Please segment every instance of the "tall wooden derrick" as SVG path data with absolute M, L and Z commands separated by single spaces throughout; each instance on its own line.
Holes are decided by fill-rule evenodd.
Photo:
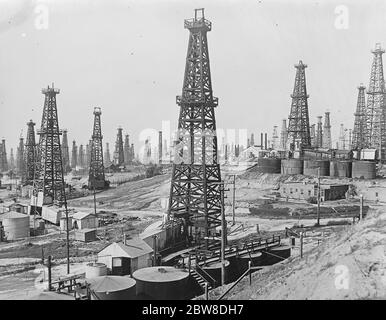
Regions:
M 69 152 L 68 137 L 67 133 L 69 132 L 65 129 L 63 129 L 62 143 L 61 145 L 62 151 L 62 155 L 63 169 L 65 174 L 70 172 L 71 170 L 70 159 Z
M 178 124 L 178 137 L 175 149 L 175 156 L 173 165 L 168 214 L 171 219 L 181 219 L 183 223 L 183 234 L 188 244 L 192 242 L 196 244 L 204 243 L 208 245 L 208 238 L 214 234 L 215 228 L 221 225 L 222 196 L 220 183 L 221 179 L 220 166 L 218 162 L 217 151 L 216 123 L 214 110 L 218 103 L 218 98 L 213 97 L 210 69 L 207 36 L 207 32 L 211 30 L 211 22 L 204 18 L 204 9 L 196 9 L 194 19 L 185 20 L 184 27 L 190 31 L 183 84 L 182 95 L 177 97 L 176 101 L 180 108 Z
M 101 128 L 101 109 L 97 107 L 94 110 L 94 122 L 92 138 L 90 160 L 89 174 L 89 178 L 88 185 L 89 189 L 103 189 L 107 187 L 105 176 L 103 160 L 103 151 L 102 140 L 103 138 Z
M 23 184 L 25 181 L 25 167 L 24 148 L 24 138 L 22 137 L 20 137 L 19 141 L 19 145 L 17 149 L 16 166 L 16 171 L 17 173 L 21 178 Z
M 322 116 L 318 116 L 317 119 L 318 119 L 317 123 L 316 140 L 316 146 L 317 148 L 321 148 L 323 145 L 323 137 L 322 120 Z
M 381 160 L 385 160 L 386 152 L 386 125 L 385 94 L 386 94 L 383 70 L 382 54 L 386 51 L 381 48 L 378 42 L 375 49 L 371 52 L 374 54 L 369 85 L 367 93 L 366 123 L 367 134 L 366 135 L 368 148 L 374 148 L 379 150 L 379 156 Z
M 355 118 L 354 125 L 352 140 L 352 148 L 358 150 L 366 148 L 367 141 L 366 136 L 367 132 L 366 123 L 366 105 L 365 92 L 366 88 L 362 83 L 358 88 L 358 94 L 356 111 L 354 114 Z
M 0 170 L 1 172 L 6 171 L 8 171 L 8 162 L 6 148 L 5 139 L 2 139 L 2 141 L 0 145 Z
M 45 96 L 45 100 L 41 124 L 41 128 L 38 132 L 40 137 L 39 144 L 39 161 L 37 167 L 37 177 L 35 181 L 35 188 L 39 192 L 43 192 L 44 199 L 43 203 L 48 204 L 56 201 L 60 203 L 65 200 L 65 187 L 63 173 L 62 159 L 60 137 L 61 133 L 58 122 L 57 103 L 56 96 L 61 91 L 53 86 L 42 89 L 42 92 Z
M 330 117 L 330 112 L 325 112 L 325 116 L 323 128 L 323 133 L 322 144 L 323 148 L 330 149 L 332 148 L 331 128 Z
M 25 183 L 31 185 L 32 185 L 34 180 L 35 180 L 37 161 L 38 161 L 37 146 L 35 138 L 35 124 L 31 119 L 27 124 L 28 128 L 27 129 L 27 134 L 24 153 L 25 151 L 25 158 L 26 170 Z
M 307 100 L 309 96 L 307 93 L 306 85 L 305 70 L 306 66 L 300 59 L 299 64 L 295 65 L 296 70 L 295 83 L 294 88 L 292 96 L 291 94 L 292 100 L 291 109 L 289 117 L 288 131 L 288 141 L 290 145 L 290 149 L 293 150 L 307 148 L 311 147 L 311 143 L 309 119 L 308 102 Z
M 78 148 L 76 144 L 76 143 L 75 139 L 72 144 L 72 151 L 71 164 L 71 168 L 75 170 L 78 165 Z
M 123 165 L 125 161 L 124 152 L 124 148 L 123 137 L 122 133 L 123 129 L 120 126 L 118 129 L 115 147 L 115 151 L 113 156 L 114 158 L 114 164 L 118 166 L 119 166 Z

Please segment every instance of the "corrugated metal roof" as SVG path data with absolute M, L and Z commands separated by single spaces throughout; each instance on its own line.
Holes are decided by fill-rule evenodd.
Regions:
M 95 216 L 91 213 L 81 212 L 77 212 L 73 215 L 73 219 L 80 220 L 85 218 L 89 216 L 90 215 L 91 215 Z
M 0 220 L 5 219 L 23 218 L 29 218 L 29 216 L 25 214 L 20 213 L 15 211 L 11 211 L 3 214 L 0 214 Z
M 99 254 L 104 255 L 119 256 L 131 258 L 135 258 L 141 256 L 152 253 L 153 249 L 144 241 L 141 239 L 138 238 L 126 240 L 126 245 L 121 242 L 119 243 L 115 242 L 111 244 L 102 250 Z

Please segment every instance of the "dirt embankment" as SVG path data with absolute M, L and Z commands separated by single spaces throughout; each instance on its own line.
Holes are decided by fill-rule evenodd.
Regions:
M 341 231 L 326 240 L 319 246 L 312 248 L 302 259 L 297 255 L 280 264 L 270 267 L 264 271 L 257 272 L 253 276 L 252 287 L 246 278 L 229 293 L 228 299 L 341 299 L 386 299 L 386 214 L 383 209 L 370 214 L 365 220 L 353 226 L 347 226 Z M 222 292 L 217 292 L 218 296 Z

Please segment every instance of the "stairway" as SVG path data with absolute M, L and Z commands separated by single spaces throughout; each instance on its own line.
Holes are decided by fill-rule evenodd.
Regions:
M 204 278 L 196 271 L 192 269 L 191 271 L 191 275 L 196 281 L 203 290 L 205 290 L 205 283 L 208 283 L 208 290 L 211 290 L 212 288 L 211 284 L 204 279 L 206 278 Z

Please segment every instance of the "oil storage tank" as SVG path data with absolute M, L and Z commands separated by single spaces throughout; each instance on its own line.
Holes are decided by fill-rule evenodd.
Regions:
M 304 160 L 303 174 L 306 175 L 314 176 L 318 176 L 318 168 L 320 172 L 320 176 L 329 176 L 330 172 L 330 164 L 328 160 Z
M 137 298 L 144 300 L 148 299 L 161 300 L 182 300 L 186 298 L 188 288 L 189 272 L 183 269 L 178 269 L 173 267 L 163 266 L 157 266 L 155 267 L 150 267 L 137 270 L 133 273 L 133 277 L 136 281 L 136 288 Z
M 258 158 L 257 170 L 262 173 L 281 173 L 281 159 L 273 158 Z
M 87 280 L 90 284 L 90 288 L 93 293 L 91 296 L 93 300 L 136 300 L 136 281 L 132 278 L 120 276 L 102 276 Z
M 263 265 L 272 265 L 282 261 L 290 257 L 291 253 L 291 247 L 287 245 L 282 245 L 280 246 L 274 247 L 267 250 L 268 251 L 263 251 L 262 264 Z
M 13 211 L 11 211 L 0 215 L 0 220 L 3 226 L 5 238 L 8 240 L 15 240 L 24 238 L 29 237 L 30 233 L 30 219 L 29 215 L 24 214 Z
M 86 270 L 85 275 L 87 279 L 94 278 L 107 275 L 107 268 L 106 264 L 93 262 L 92 263 L 88 263 L 86 266 Z
M 281 174 L 290 174 L 288 175 L 297 174 L 303 174 L 303 160 L 299 159 L 283 159 L 281 162 Z
M 263 254 L 260 252 L 253 252 L 255 253 L 251 253 L 240 255 L 237 260 L 238 260 L 238 272 L 240 273 L 240 277 L 246 270 L 247 272 L 249 265 L 249 261 L 251 261 L 251 266 L 255 266 L 254 267 L 262 265 L 263 259 Z
M 376 166 L 375 162 L 367 161 L 354 161 L 352 164 L 352 178 L 354 178 L 375 179 L 376 175 Z
M 330 176 L 333 177 L 344 177 L 351 178 L 352 174 L 352 162 L 350 161 L 331 161 L 330 164 Z
M 216 283 L 221 285 L 221 270 L 222 264 L 221 260 L 216 262 L 210 263 L 201 267 L 204 271 L 208 273 L 216 282 Z M 225 260 L 225 283 L 229 283 L 231 281 L 232 277 L 230 265 L 230 262 L 227 260 Z

